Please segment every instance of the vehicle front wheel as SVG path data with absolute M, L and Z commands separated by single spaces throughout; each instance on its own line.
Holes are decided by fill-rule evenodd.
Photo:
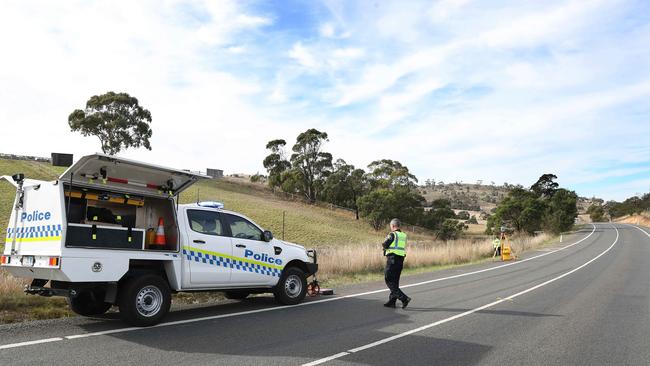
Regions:
M 171 303 L 171 292 L 167 283 L 158 275 L 151 274 L 140 277 L 129 279 L 123 286 L 120 291 L 119 302 L 119 308 L 122 319 L 127 323 L 136 326 L 150 326 L 159 323 L 169 310 Z
M 104 297 L 104 293 L 102 291 L 94 290 L 85 290 L 80 292 L 77 296 L 68 298 L 68 303 L 72 311 L 78 315 L 87 316 L 95 316 L 104 314 L 111 308 L 112 304 L 103 301 Z
M 292 267 L 284 270 L 280 280 L 274 290 L 275 300 L 284 305 L 294 305 L 300 303 L 305 298 L 307 287 L 306 275 L 300 268 Z

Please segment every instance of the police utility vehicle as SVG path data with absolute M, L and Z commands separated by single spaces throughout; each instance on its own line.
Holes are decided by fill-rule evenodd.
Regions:
M 229 299 L 242 299 L 252 293 L 272 292 L 278 302 L 289 305 L 296 304 L 304 299 L 307 289 L 307 278 L 317 272 L 316 252 L 298 245 L 279 240 L 243 215 L 227 210 L 219 202 L 203 202 L 178 205 L 178 195 L 195 182 L 207 176 L 100 154 L 84 157 L 64 172 L 58 180 L 51 182 L 27 179 L 21 174 L 3 177 L 16 187 L 17 192 L 7 231 L 4 253 L 1 258 L 1 267 L 17 277 L 33 279 L 25 292 L 45 296 L 66 296 L 73 312 L 86 316 L 103 314 L 114 305 L 118 306 L 123 321 L 138 326 L 148 326 L 160 322 L 170 308 L 171 294 L 184 291 L 223 291 Z

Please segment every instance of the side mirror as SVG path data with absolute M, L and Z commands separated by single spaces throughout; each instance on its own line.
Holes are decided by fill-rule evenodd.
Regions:
M 263 233 L 263 239 L 265 242 L 269 242 L 273 239 L 273 235 L 271 231 L 265 230 Z

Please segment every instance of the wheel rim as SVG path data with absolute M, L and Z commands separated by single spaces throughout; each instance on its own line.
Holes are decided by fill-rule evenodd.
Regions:
M 156 315 L 160 310 L 162 306 L 163 301 L 163 297 L 162 293 L 160 289 L 154 286 L 146 286 L 140 290 L 136 298 L 136 309 L 140 315 L 146 317 L 150 317 Z
M 303 284 L 299 276 L 295 275 L 291 275 L 289 276 L 288 276 L 285 282 L 285 291 L 288 296 L 292 298 L 298 297 L 302 291 Z

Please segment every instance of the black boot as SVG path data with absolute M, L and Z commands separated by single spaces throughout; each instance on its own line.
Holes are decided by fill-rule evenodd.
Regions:
M 406 308 L 411 300 L 411 298 L 409 297 L 404 298 L 406 299 L 401 300 L 402 302 L 402 307 L 403 309 Z
M 390 300 L 382 305 L 385 307 L 392 308 L 394 308 L 396 307 L 396 300 Z

